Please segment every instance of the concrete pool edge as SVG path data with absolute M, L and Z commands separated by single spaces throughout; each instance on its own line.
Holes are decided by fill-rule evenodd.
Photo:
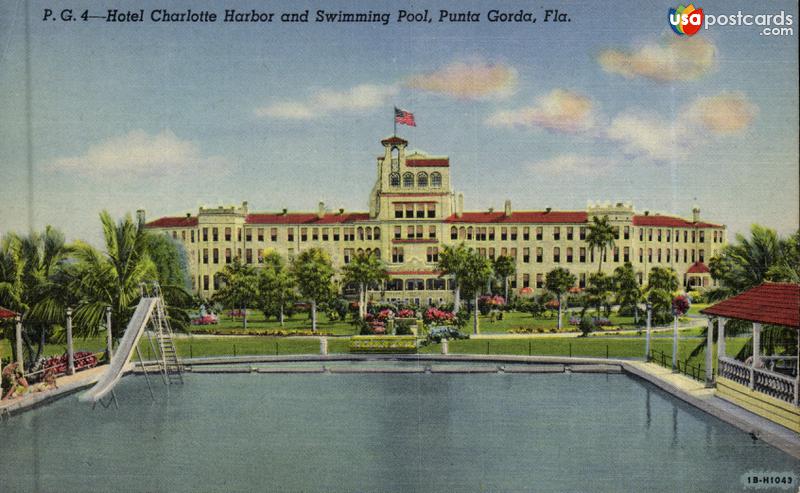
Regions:
M 668 370 L 654 364 L 636 360 L 629 360 L 594 358 L 543 356 L 436 354 L 380 355 L 364 355 L 342 354 L 338 355 L 312 355 L 204 358 L 185 359 L 184 363 L 191 372 L 194 366 L 207 367 L 228 364 L 263 363 L 353 362 L 388 362 L 397 361 L 416 362 L 513 363 L 534 364 L 540 366 L 541 371 L 525 371 L 523 367 L 505 368 L 501 366 L 491 371 L 518 374 L 533 373 L 624 373 L 650 383 L 667 393 L 739 429 L 800 460 L 800 436 L 787 429 L 713 395 L 713 389 L 698 390 L 703 384 L 687 377 L 673 374 Z M 23 399 L 3 403 L 0 407 L 0 416 L 6 417 L 42 406 L 91 386 L 95 383 L 107 366 L 102 366 L 72 376 L 73 380 L 62 384 L 59 388 L 31 395 Z M 290 367 L 225 369 L 217 368 L 212 371 L 194 371 L 198 373 L 248 373 L 271 374 L 286 373 L 418 373 L 422 371 L 390 371 L 385 368 L 361 369 L 338 368 L 332 371 L 323 365 L 322 369 Z M 423 370 L 435 373 L 486 373 L 471 367 L 439 368 L 435 371 L 431 365 Z M 132 368 L 132 373 L 143 373 L 138 364 Z

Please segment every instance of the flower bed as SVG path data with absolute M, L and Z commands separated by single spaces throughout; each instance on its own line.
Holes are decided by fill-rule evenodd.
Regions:
M 359 353 L 415 353 L 417 349 L 416 342 L 416 337 L 412 336 L 351 336 L 349 351 Z
M 218 323 L 218 317 L 212 314 L 208 314 L 203 316 L 192 319 L 191 322 L 192 325 L 214 325 Z
M 63 374 L 67 372 L 68 366 L 68 356 L 66 353 L 60 356 L 54 356 L 46 359 L 42 367 L 46 371 L 51 370 L 57 374 Z M 94 353 L 90 352 L 81 351 L 74 353 L 74 362 L 75 370 L 78 371 L 90 368 L 97 366 L 98 361 Z
M 314 332 L 309 329 L 250 329 L 246 330 L 240 329 L 233 329 L 223 330 L 215 329 L 217 330 L 202 331 L 201 334 L 218 335 L 231 335 L 254 336 L 269 336 L 280 337 L 303 336 L 333 336 L 333 332 L 323 331 Z
M 423 316 L 423 320 L 428 324 L 441 325 L 449 325 L 455 320 L 456 316 L 452 312 L 441 310 L 435 307 L 429 307 L 425 312 Z

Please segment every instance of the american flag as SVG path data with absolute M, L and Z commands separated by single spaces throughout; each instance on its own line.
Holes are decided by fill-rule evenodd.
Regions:
M 394 108 L 395 116 L 395 123 L 398 123 L 410 126 L 416 126 L 414 116 L 411 112 L 399 109 L 396 107 Z

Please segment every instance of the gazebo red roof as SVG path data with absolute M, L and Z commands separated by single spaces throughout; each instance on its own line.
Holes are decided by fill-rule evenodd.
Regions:
M 688 268 L 687 273 L 692 274 L 698 274 L 709 273 L 710 270 L 703 262 L 697 261 Z
M 765 283 L 702 310 L 703 314 L 743 320 L 759 323 L 786 326 L 800 330 L 800 284 L 786 283 Z
M 0 319 L 11 319 L 15 318 L 18 314 L 16 312 L 0 307 Z

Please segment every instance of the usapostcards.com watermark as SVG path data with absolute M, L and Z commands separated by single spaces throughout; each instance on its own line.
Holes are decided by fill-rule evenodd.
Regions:
M 676 8 L 669 8 L 669 23 L 675 34 L 691 36 L 697 33 L 701 28 L 708 29 L 712 26 L 737 27 L 744 26 L 748 27 L 753 26 L 761 27 L 759 34 L 763 36 L 792 36 L 794 32 L 794 17 L 782 10 L 778 13 L 770 14 L 757 14 L 745 13 L 740 10 L 734 14 L 705 14 L 702 8 L 697 8 L 692 3 L 687 6 L 681 5 Z

